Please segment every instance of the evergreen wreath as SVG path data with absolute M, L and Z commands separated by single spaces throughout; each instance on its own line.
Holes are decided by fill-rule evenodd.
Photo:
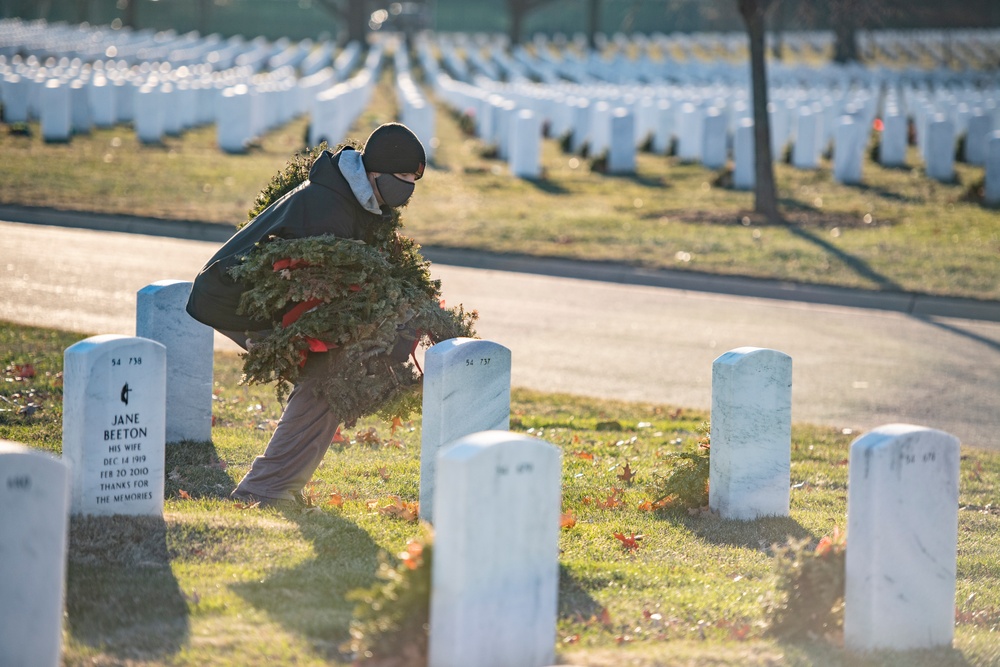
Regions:
M 330 235 L 296 239 L 270 238 L 261 242 L 229 274 L 239 282 L 251 287 L 242 296 L 239 313 L 275 324 L 265 336 L 255 339 L 243 358 L 243 383 L 252 384 L 276 383 L 277 399 L 283 400 L 309 360 L 310 373 L 320 373 L 319 391 L 349 428 L 365 415 L 405 418 L 420 409 L 421 374 L 407 360 L 406 352 L 454 337 L 475 337 L 476 311 L 466 312 L 461 305 L 446 309 L 441 302 L 440 281 L 430 279 L 429 262 L 420 255 L 418 243 L 400 233 L 401 217 L 394 209 L 379 222 L 370 226 L 364 241 L 340 238 Z M 305 181 L 311 166 L 326 148 L 324 144 L 292 159 L 258 195 L 249 219 Z M 338 145 L 339 150 L 357 143 Z

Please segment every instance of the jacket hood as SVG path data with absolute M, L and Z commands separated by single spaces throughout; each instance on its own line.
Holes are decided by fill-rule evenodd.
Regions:
M 346 147 L 339 153 L 338 166 L 355 197 L 364 209 L 379 216 L 382 212 L 368 177 L 360 152 Z

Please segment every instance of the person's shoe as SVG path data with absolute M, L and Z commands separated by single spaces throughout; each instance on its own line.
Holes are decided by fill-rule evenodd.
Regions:
M 267 497 L 245 492 L 234 491 L 230 495 L 230 499 L 247 507 L 273 508 L 280 509 L 293 509 L 296 505 L 295 500 L 280 499 Z

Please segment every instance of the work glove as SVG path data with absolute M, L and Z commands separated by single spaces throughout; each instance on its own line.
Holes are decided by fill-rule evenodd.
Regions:
M 415 348 L 418 336 L 416 330 L 412 327 L 406 326 L 402 326 L 397 329 L 397 336 L 390 354 L 392 360 L 398 362 L 405 362 Z

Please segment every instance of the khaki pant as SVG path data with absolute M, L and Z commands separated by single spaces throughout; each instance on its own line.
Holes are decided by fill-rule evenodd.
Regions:
M 234 490 L 233 495 L 249 494 L 266 499 L 294 500 L 311 478 L 329 448 L 341 420 L 334 415 L 326 399 L 317 392 L 326 363 L 325 353 L 310 356 L 302 370 L 298 381 L 291 392 L 275 430 L 262 455 L 255 458 L 249 471 Z M 246 349 L 248 339 L 244 333 L 219 331 Z

